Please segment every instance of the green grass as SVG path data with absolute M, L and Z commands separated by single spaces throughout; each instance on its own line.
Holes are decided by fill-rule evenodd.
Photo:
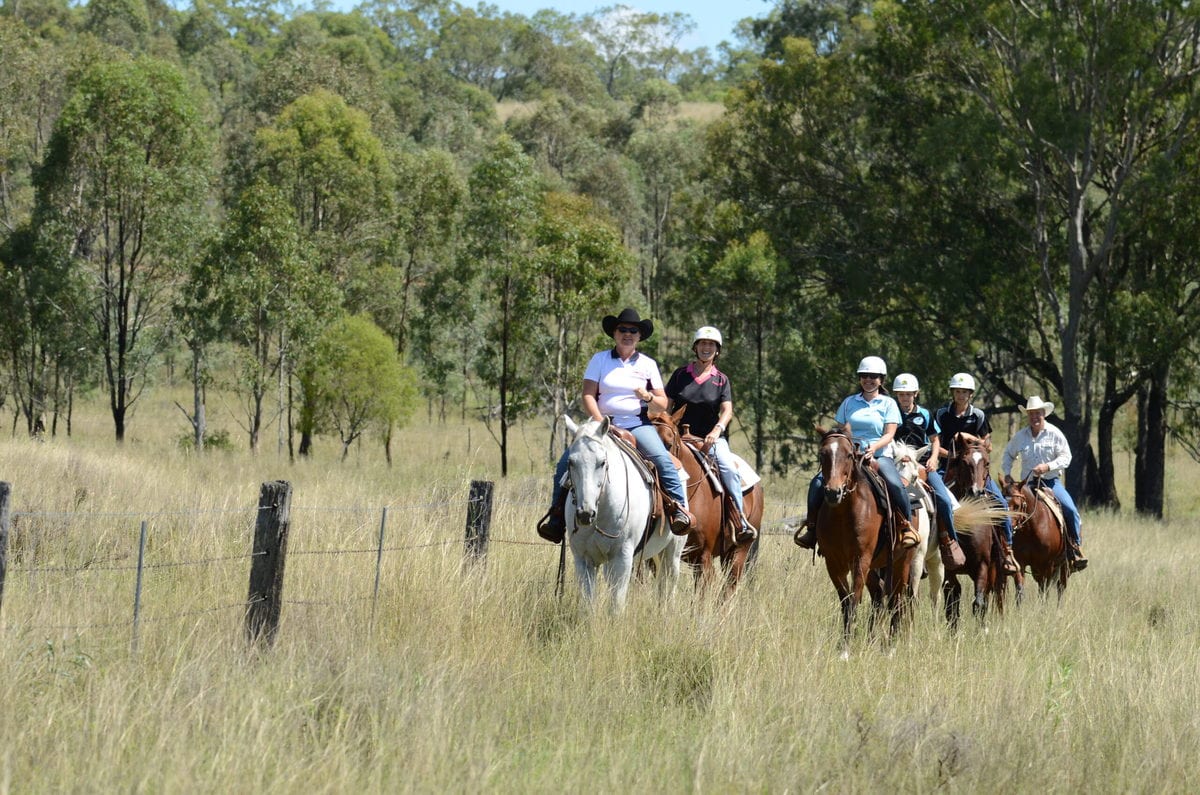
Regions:
M 400 432 L 393 469 L 369 443 L 340 465 L 334 441 L 321 440 L 316 459 L 291 466 L 274 453 L 192 456 L 170 445 L 181 425 L 165 403 L 143 409 L 123 450 L 108 441 L 102 413 L 80 413 L 77 439 L 0 442 L 0 479 L 12 482 L 14 519 L 0 649 L 4 791 L 311 792 L 636 790 L 641 791 L 1024 791 L 1185 792 L 1200 762 L 1200 610 L 1190 590 L 1200 566 L 1200 513 L 1192 503 L 1196 464 L 1172 460 L 1168 523 L 1153 523 L 1124 514 L 1085 514 L 1090 570 L 1073 578 L 1062 606 L 1032 598 L 982 629 L 969 619 L 955 636 L 922 600 L 912 626 L 889 653 L 860 620 L 848 662 L 838 660 L 838 613 L 825 570 L 778 532 L 765 537 L 755 574 L 732 602 L 722 605 L 682 582 L 670 604 L 656 604 L 653 586 L 635 585 L 625 615 L 584 617 L 571 589 L 563 603 L 554 598 L 557 548 L 530 541 L 548 489 L 543 429 L 535 423 L 516 433 L 512 477 L 499 481 L 494 444 L 481 425 L 420 425 Z M 283 618 L 276 647 L 264 653 L 245 648 L 238 602 L 246 596 L 253 514 L 261 481 L 292 480 L 296 492 Z M 486 566 L 464 566 L 462 553 L 466 492 L 472 478 L 497 479 L 494 539 Z M 146 562 L 212 561 L 146 571 L 139 651 L 130 650 L 137 531 L 144 518 L 151 529 Z M 798 512 L 806 476 L 767 480 L 767 531 Z M 374 552 L 326 554 L 373 547 L 382 507 L 389 506 L 387 544 L 412 548 L 385 554 L 380 604 L 371 622 Z

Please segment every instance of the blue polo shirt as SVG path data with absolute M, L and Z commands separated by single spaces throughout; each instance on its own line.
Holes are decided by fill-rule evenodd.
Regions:
M 870 445 L 882 437 L 888 424 L 900 424 L 901 416 L 898 404 L 891 396 L 877 395 L 872 401 L 867 401 L 861 392 L 848 396 L 839 407 L 834 419 L 840 424 L 849 423 L 853 440 L 863 446 Z M 890 444 L 874 452 L 876 457 L 892 457 L 892 449 Z

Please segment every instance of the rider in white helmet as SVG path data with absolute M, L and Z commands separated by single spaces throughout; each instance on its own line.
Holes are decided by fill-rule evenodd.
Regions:
M 954 439 L 959 432 L 965 432 L 986 440 L 990 439 L 991 427 L 985 413 L 971 404 L 977 383 L 970 373 L 960 372 L 954 374 L 949 381 L 949 387 L 952 397 L 951 401 L 935 412 L 933 427 L 935 433 L 931 461 L 936 463 L 939 473 L 943 474 L 953 452 Z M 1003 542 L 1005 571 L 1015 573 L 1018 567 L 1012 553 L 1012 523 L 1007 514 L 1003 521 L 1004 529 Z M 1003 508 L 1007 508 L 1008 504 L 1002 492 L 989 474 L 986 483 L 987 489 Z
M 715 367 L 724 342 L 721 333 L 716 327 L 705 325 L 695 331 L 692 346 L 694 360 L 674 372 L 665 385 L 665 391 L 669 401 L 668 411 L 672 412 L 683 406 L 687 407 L 680 421 L 689 426 L 691 433 L 704 438 L 704 446 L 715 458 L 722 483 L 733 504 L 729 506 L 737 533 L 737 543 L 747 543 L 757 538 L 758 531 L 745 516 L 742 483 L 731 453 L 727 435 L 733 412 L 731 383 L 727 375 Z
M 892 440 L 900 421 L 900 412 L 896 401 L 887 394 L 883 381 L 887 373 L 886 363 L 879 356 L 867 356 L 861 360 L 857 369 L 860 391 L 845 398 L 835 414 L 835 419 L 861 450 L 877 460 L 879 472 L 887 486 L 893 508 L 899 515 L 898 525 L 902 547 L 911 548 L 919 543 L 920 538 L 910 524 L 911 510 L 908 497 L 892 458 Z M 808 513 L 800 530 L 795 534 L 794 539 L 798 545 L 811 549 L 816 545 L 816 517 L 822 501 L 823 480 L 819 472 L 810 485 L 808 496 Z
M 901 421 L 895 436 L 895 441 L 920 449 L 929 444 L 932 432 L 932 419 L 929 411 L 916 402 L 920 387 L 917 377 L 910 373 L 900 373 L 893 381 L 892 392 L 899 406 Z M 965 563 L 965 556 L 959 544 L 953 518 L 954 501 L 936 468 L 936 459 L 931 455 L 926 462 L 926 481 L 934 494 L 938 526 L 938 541 L 942 559 L 948 571 L 958 571 Z

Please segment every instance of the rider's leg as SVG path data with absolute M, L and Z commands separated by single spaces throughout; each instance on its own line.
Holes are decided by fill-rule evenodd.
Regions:
M 1051 489 L 1062 507 L 1067 526 L 1068 533 L 1077 550 L 1072 562 L 1072 569 L 1081 570 L 1087 566 L 1087 559 L 1083 552 L 1081 534 L 1081 517 L 1072 497 L 1066 489 L 1061 479 L 1057 478 L 1043 481 L 1052 488 Z
M 1013 528 L 1011 517 L 1006 515 L 1003 520 L 1004 533 L 1002 539 L 1002 544 L 1004 555 L 1004 564 L 1006 571 L 1013 573 L 1017 572 L 1019 568 L 1012 551 L 1013 537 Z M 988 491 L 995 499 L 1000 507 L 1008 510 L 1008 503 L 999 487 L 989 475 L 985 484 Z
M 712 447 L 712 452 L 715 459 L 722 484 L 729 495 L 736 513 L 735 520 L 737 529 L 738 542 L 753 540 L 757 535 L 757 530 L 745 516 L 741 477 L 737 471 L 728 442 L 724 437 L 719 437 Z
M 545 539 L 554 543 L 561 543 L 565 535 L 565 509 L 567 490 L 562 484 L 568 468 L 568 454 L 565 449 L 556 466 L 553 485 L 551 506 L 548 512 L 539 522 L 536 529 L 538 534 Z
M 965 556 L 959 544 L 953 518 L 953 499 L 940 474 L 933 470 L 927 473 L 927 480 L 933 492 L 938 517 L 939 535 L 938 542 L 943 561 L 947 568 L 953 571 L 965 565 Z
M 911 509 L 908 496 L 893 460 L 885 455 L 876 459 L 879 467 L 879 472 L 884 479 L 888 489 L 893 508 L 898 517 L 898 525 L 901 535 L 901 546 L 905 548 L 916 546 L 920 540 L 918 535 L 911 525 Z
M 794 542 L 800 546 L 809 549 L 815 548 L 817 542 L 816 531 L 816 525 L 817 513 L 820 507 L 824 485 L 822 474 L 819 471 L 810 483 L 807 496 L 807 514 L 801 526 L 794 535 Z
M 671 513 L 671 522 L 673 533 L 686 534 L 692 522 L 692 518 L 687 508 L 687 495 L 673 460 L 654 427 L 647 424 L 631 429 L 640 451 L 655 464 L 661 484 L 668 497 L 677 504 Z

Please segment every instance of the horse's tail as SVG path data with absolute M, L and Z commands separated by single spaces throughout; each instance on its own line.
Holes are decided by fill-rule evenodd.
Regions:
M 989 527 L 1007 517 L 1012 515 L 1011 511 L 996 504 L 991 495 L 982 497 L 967 497 L 960 500 L 959 505 L 953 512 L 955 528 L 961 532 L 968 532 L 978 529 Z

